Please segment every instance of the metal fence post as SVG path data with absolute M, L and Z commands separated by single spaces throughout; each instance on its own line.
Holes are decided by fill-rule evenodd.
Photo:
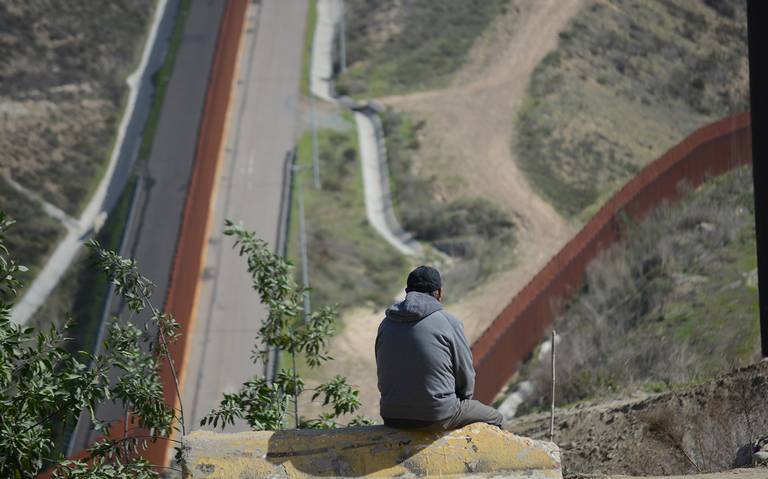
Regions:
M 299 223 L 300 259 L 301 263 L 303 287 L 307 290 L 310 287 L 308 271 L 308 257 L 307 250 L 306 227 L 304 208 L 304 200 L 303 187 L 300 173 L 295 175 L 297 188 Z M 305 321 L 311 313 L 310 295 L 308 290 L 304 291 L 304 307 Z M 299 166 L 296 170 L 301 170 Z
M 766 123 L 768 125 L 767 90 L 764 85 L 768 78 L 768 63 L 765 57 L 768 52 L 768 38 L 760 21 L 768 12 L 765 1 L 748 0 L 747 9 L 750 88 L 752 141 L 752 156 L 755 210 L 756 241 L 758 265 L 758 287 L 761 335 L 762 356 L 768 359 L 768 185 L 768 165 L 764 157 L 768 152 L 768 140 L 766 136 Z

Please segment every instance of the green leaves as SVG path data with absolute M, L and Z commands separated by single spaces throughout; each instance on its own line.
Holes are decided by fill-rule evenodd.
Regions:
M 323 405 L 331 405 L 334 412 L 334 417 L 355 412 L 360 407 L 359 392 L 347 383 L 344 377 L 336 375 L 332 380 L 318 387 L 312 397 L 313 400 L 323 395 Z
M 322 414 L 320 418 L 301 421 L 298 416 L 298 397 L 305 391 L 305 382 L 297 375 L 295 365 L 296 355 L 303 355 L 306 363 L 310 368 L 315 368 L 332 359 L 326 350 L 327 344 L 334 332 L 334 323 L 338 315 L 336 307 L 326 307 L 303 318 L 302 297 L 307 291 L 297 285 L 293 277 L 293 266 L 283 258 L 273 253 L 266 242 L 258 238 L 241 224 L 226 220 L 224 234 L 236 238 L 233 247 L 246 259 L 248 272 L 251 276 L 253 289 L 259 294 L 262 303 L 267 306 L 268 316 L 259 329 L 256 339 L 257 350 L 253 355 L 254 361 L 265 358 L 263 346 L 289 352 L 293 365 L 292 370 L 280 370 L 271 383 L 264 378 L 254 378 L 245 383 L 239 392 L 225 395 L 220 405 L 201 421 L 201 425 L 225 426 L 239 419 L 245 420 L 253 430 L 283 429 L 288 406 L 288 397 L 292 398 L 294 405 L 294 423 L 300 426 L 313 428 L 338 427 L 336 420 L 341 415 L 354 413 L 360 406 L 359 393 L 340 376 L 316 389 L 313 400 L 323 395 L 324 405 L 331 405 L 332 412 Z M 359 425 L 369 420 L 361 417 Z
M 132 312 L 139 313 L 145 308 L 148 300 L 152 293 L 153 285 L 150 281 L 139 274 L 135 260 L 122 258 L 115 252 L 102 249 L 98 242 L 92 239 L 87 242 L 86 246 L 94 251 L 97 255 L 96 266 L 105 272 L 109 280 L 115 287 L 116 294 L 122 297 Z
M 0 211 L 0 477 L 33 478 L 46 464 L 55 464 L 54 478 L 103 478 L 118 479 L 159 477 L 154 467 L 139 457 L 149 441 L 169 435 L 175 423 L 181 420 L 166 404 L 158 370 L 160 357 L 168 359 L 167 344 L 178 337 L 178 324 L 168 315 L 163 313 L 151 304 L 152 283 L 138 273 L 134 260 L 125 259 L 91 241 L 87 245 L 97 253 L 97 266 L 103 269 L 134 315 L 149 308 L 151 315 L 143 330 L 134 324 L 113 319 L 101 353 L 97 357 L 85 352 L 69 353 L 64 348 L 69 321 L 61 331 L 53 327 L 44 332 L 10 322 L 11 305 L 20 286 L 14 275 L 24 269 L 11 259 L 3 243 L 4 233 L 13 223 Z M 62 425 L 76 421 L 82 410 L 88 411 L 95 428 L 108 435 L 90 448 L 91 461 L 67 461 L 62 457 L 50 457 L 54 451 L 53 424 Z M 99 404 L 109 400 L 124 403 L 132 428 L 149 431 L 147 436 L 124 435 L 118 438 L 109 436 L 109 425 L 95 418 L 94 412 Z M 118 371 L 116 378 L 110 381 L 109 371 Z
M 2 211 L 0 211 L 0 300 L 3 304 L 0 305 L 0 318 L 9 318 L 10 314 L 10 305 L 3 303 L 10 302 L 16 296 L 17 290 L 21 285 L 19 281 L 15 278 L 16 273 L 26 271 L 26 267 L 18 265 L 10 258 L 9 253 L 5 245 L 5 232 L 16 222 L 6 217 Z
M 285 381 L 270 383 L 263 378 L 255 377 L 246 382 L 238 393 L 231 394 L 225 393 L 224 398 L 218 407 L 201 420 L 200 426 L 211 425 L 223 428 L 227 425 L 234 425 L 237 419 L 245 420 L 253 430 L 271 430 L 282 429 L 284 426 L 283 422 L 288 403 L 287 397 L 284 389 Z

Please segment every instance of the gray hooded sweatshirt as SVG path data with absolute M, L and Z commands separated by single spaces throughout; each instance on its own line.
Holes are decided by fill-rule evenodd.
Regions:
M 375 344 L 381 416 L 394 419 L 412 419 L 424 421 L 438 421 L 452 416 L 457 411 L 459 399 L 471 399 L 473 393 L 475 373 L 472 363 L 472 355 L 464 333 L 463 324 L 453 316 L 443 311 L 441 303 L 429 294 L 409 292 L 403 302 L 395 304 L 386 311 L 386 317 L 380 324 Z

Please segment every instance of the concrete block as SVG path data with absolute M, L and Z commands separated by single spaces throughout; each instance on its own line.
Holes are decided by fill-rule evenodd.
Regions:
M 194 479 L 283 477 L 290 478 L 321 476 L 343 477 L 348 476 L 410 477 L 433 476 L 535 478 L 562 479 L 559 449 L 555 444 L 521 437 L 485 424 L 473 424 L 462 429 L 440 434 L 436 433 L 409 432 L 378 426 L 329 430 L 298 430 L 251 432 L 228 434 L 199 431 L 189 434 L 184 441 L 186 446 L 185 477 Z

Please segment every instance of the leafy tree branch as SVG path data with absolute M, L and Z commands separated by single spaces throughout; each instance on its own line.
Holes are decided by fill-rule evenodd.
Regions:
M 293 267 L 290 262 L 272 252 L 269 245 L 239 223 L 226 220 L 224 235 L 234 237 L 233 248 L 246 260 L 247 270 L 252 280 L 252 286 L 267 309 L 267 316 L 259 328 L 254 347 L 254 361 L 263 360 L 270 349 L 287 352 L 291 358 L 291 369 L 278 371 L 272 381 L 262 377 L 255 377 L 246 382 L 237 393 L 226 394 L 220 405 L 201 421 L 201 425 L 211 425 L 224 428 L 228 424 L 234 424 L 237 419 L 245 420 L 252 429 L 285 429 L 290 397 L 294 406 L 293 423 L 298 427 L 338 427 L 336 419 L 345 414 L 352 414 L 360 408 L 359 393 L 339 375 L 316 389 L 313 399 L 323 396 L 323 406 L 330 406 L 332 411 L 322 414 L 320 418 L 301 421 L 298 411 L 299 396 L 305 391 L 305 384 L 296 371 L 296 357 L 301 354 L 309 368 L 316 368 L 332 359 L 327 350 L 327 345 L 334 332 L 333 326 L 338 316 L 336 307 L 326 307 L 305 316 L 302 307 L 302 299 L 307 290 L 298 286 L 293 277 Z M 355 425 L 368 424 L 370 420 L 360 417 L 353 421 Z

